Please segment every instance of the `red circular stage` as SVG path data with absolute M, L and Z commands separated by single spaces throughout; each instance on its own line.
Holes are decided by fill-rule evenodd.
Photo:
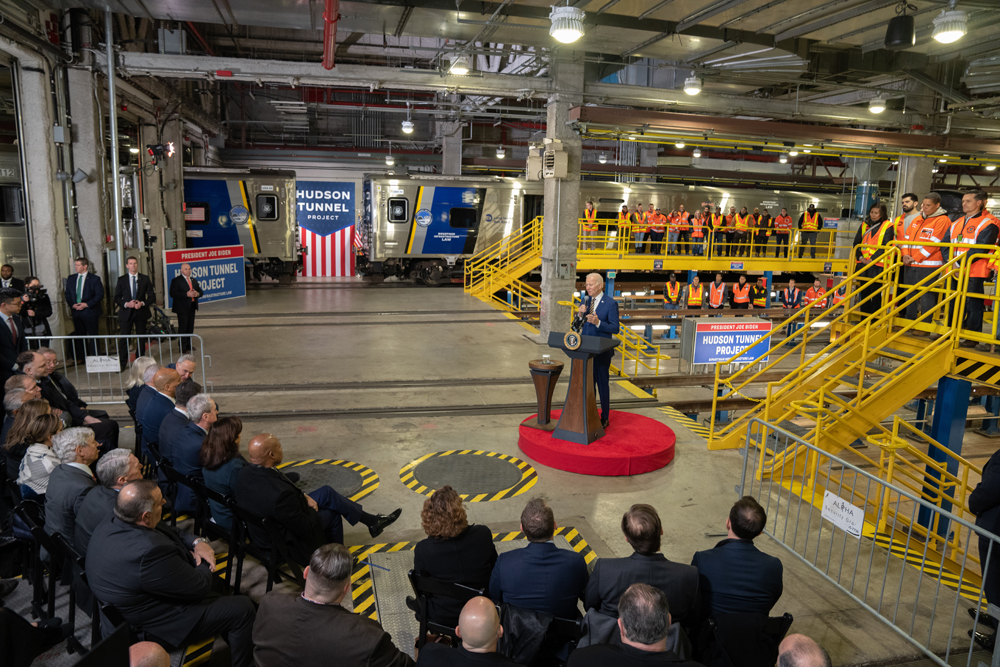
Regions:
M 553 438 L 552 433 L 524 426 L 524 422 L 536 419 L 536 414 L 524 420 L 519 428 L 519 448 L 528 456 L 539 463 L 553 468 L 576 473 L 603 476 L 624 476 L 641 474 L 663 468 L 671 462 L 674 456 L 675 434 L 668 426 L 654 419 L 640 415 L 611 410 L 610 426 L 605 436 L 587 446 Z M 552 410 L 552 421 L 558 421 L 561 411 Z

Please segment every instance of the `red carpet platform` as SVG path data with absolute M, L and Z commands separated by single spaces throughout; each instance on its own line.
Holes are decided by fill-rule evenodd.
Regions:
M 587 446 L 552 438 L 552 433 L 523 426 L 524 422 L 535 420 L 536 414 L 524 420 L 519 428 L 519 448 L 530 458 L 546 466 L 575 473 L 603 476 L 624 476 L 641 474 L 663 468 L 671 462 L 674 456 L 675 434 L 668 426 L 654 419 L 636 414 L 611 410 L 610 426 L 606 435 Z M 558 421 L 561 410 L 552 410 L 552 421 Z

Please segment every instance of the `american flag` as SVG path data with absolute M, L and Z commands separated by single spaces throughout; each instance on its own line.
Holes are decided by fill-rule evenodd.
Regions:
M 303 267 L 301 275 L 305 277 L 349 277 L 355 275 L 355 257 L 352 247 L 352 242 L 355 236 L 355 226 L 351 225 L 324 236 L 314 233 L 300 226 L 300 243 L 307 251 L 303 259 Z

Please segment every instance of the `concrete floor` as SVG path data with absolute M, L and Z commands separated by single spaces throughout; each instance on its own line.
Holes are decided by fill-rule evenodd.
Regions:
M 530 384 L 508 384 L 511 378 L 528 378 L 527 361 L 550 351 L 528 340 L 525 328 L 456 288 L 421 288 L 404 284 L 369 287 L 350 280 L 325 279 L 286 288 L 250 288 L 247 299 L 204 306 L 195 325 L 212 363 L 207 372 L 223 412 L 238 412 L 245 421 L 243 443 L 256 433 L 268 431 L 280 437 L 288 459 L 341 458 L 366 464 L 380 475 L 381 487 L 363 501 L 369 511 L 386 512 L 402 506 L 402 518 L 378 540 L 389 542 L 421 540 L 419 514 L 423 499 L 399 482 L 400 467 L 426 453 L 449 449 L 484 449 L 517 456 L 517 424 L 534 411 L 511 412 L 511 406 L 534 403 Z M 637 406 L 634 411 L 669 424 L 677 434 L 676 459 L 665 469 L 629 478 L 584 477 L 535 464 L 539 481 L 528 494 L 510 499 L 466 505 L 470 521 L 488 525 L 496 531 L 516 530 L 523 505 L 532 494 L 547 498 L 560 525 L 577 527 L 599 557 L 627 556 L 631 551 L 619 532 L 621 515 L 633 502 L 647 502 L 657 507 L 665 523 L 663 551 L 668 558 L 688 563 L 695 551 L 711 548 L 720 538 L 740 477 L 742 458 L 738 452 L 708 452 L 704 440 L 654 408 Z M 792 630 L 817 638 L 838 665 L 894 663 L 921 659 L 919 651 L 769 538 L 760 537 L 758 547 L 784 560 L 784 594 L 773 613 L 790 612 L 795 618 Z M 348 527 L 344 540 L 349 546 L 373 543 L 366 531 Z M 462 414 L 459 409 L 477 407 L 484 409 L 509 406 L 505 414 Z M 612 398 L 617 401 L 635 401 L 635 396 L 616 386 Z M 956 635 L 970 626 L 963 608 L 959 610 Z M 455 408 L 438 415 L 425 409 L 436 406 Z M 323 410 L 324 416 L 294 413 Z M 555 394 L 561 403 L 564 382 Z M 350 410 L 369 411 L 355 417 Z

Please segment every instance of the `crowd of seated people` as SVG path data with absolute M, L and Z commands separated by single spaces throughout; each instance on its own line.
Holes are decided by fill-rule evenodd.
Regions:
M 281 468 L 285 456 L 280 440 L 269 432 L 253 436 L 241 454 L 242 423 L 237 417 L 219 416 L 217 403 L 187 374 L 138 360 L 134 412 L 143 429 L 143 447 L 135 453 L 116 448 L 104 453 L 91 426 L 68 426 L 27 380 L 7 386 L 3 474 L 13 481 L 20 496 L 44 504 L 46 532 L 62 534 L 84 560 L 85 586 L 94 599 L 116 608 L 138 637 L 172 649 L 219 635 L 228 643 L 233 666 L 319 664 L 333 655 L 345 667 L 368 665 L 407 666 L 415 663 L 400 647 L 411 638 L 391 638 L 376 621 L 345 609 L 357 563 L 343 544 L 345 522 L 364 525 L 375 538 L 402 513 L 373 514 L 327 485 L 306 493 Z M 552 508 L 540 497 L 528 501 L 519 519 L 527 545 L 498 554 L 489 527 L 470 524 L 459 493 L 445 485 L 424 502 L 420 523 L 426 536 L 414 549 L 414 574 L 467 588 L 463 599 L 431 595 L 429 600 L 406 599 L 412 610 L 451 632 L 417 638 L 419 665 L 512 664 L 522 646 L 535 643 L 544 659 L 529 664 L 616 665 L 672 663 L 697 666 L 706 620 L 750 613 L 767 618 L 782 594 L 782 563 L 753 545 L 768 520 L 763 508 L 750 496 L 735 502 L 726 521 L 727 537 L 711 549 L 694 554 L 690 565 L 671 561 L 661 553 L 662 521 L 653 506 L 636 503 L 621 517 L 622 536 L 634 552 L 626 558 L 598 559 L 591 573 L 583 555 L 555 544 L 557 528 Z M 304 566 L 302 593 L 274 590 L 257 601 L 235 593 L 216 570 L 215 551 L 206 539 L 166 525 L 162 517 L 169 498 L 174 513 L 187 501 L 194 512 L 201 501 L 196 480 L 227 499 L 199 508 L 222 530 L 234 527 L 232 508 L 274 521 L 291 562 Z M 827 667 L 830 658 L 808 638 L 792 634 L 774 651 L 781 667 Z M 166 485 L 142 459 L 148 452 L 162 469 L 172 466 L 186 481 Z M 266 548 L 272 535 L 248 524 L 242 538 Z M 177 487 L 188 487 L 186 500 Z

